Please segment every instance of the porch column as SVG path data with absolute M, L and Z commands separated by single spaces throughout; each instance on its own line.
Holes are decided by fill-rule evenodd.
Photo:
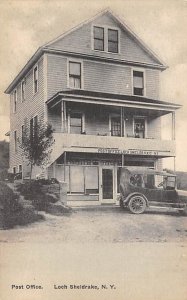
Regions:
M 124 109 L 125 108 L 121 107 L 121 119 L 120 117 L 121 125 L 121 137 L 124 137 Z
M 63 101 L 63 113 L 64 127 L 64 132 L 68 133 L 67 132 L 67 122 L 66 109 L 66 103 L 67 102 Z
M 62 99 L 61 104 L 61 132 L 64 132 L 64 102 Z
M 64 152 L 64 183 L 66 180 L 66 152 Z
M 175 140 L 175 112 L 172 112 L 172 140 Z

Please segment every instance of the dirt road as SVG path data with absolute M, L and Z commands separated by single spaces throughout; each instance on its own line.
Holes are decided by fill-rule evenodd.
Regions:
M 153 210 L 140 215 L 134 215 L 122 210 L 118 207 L 114 208 L 94 209 L 92 208 L 82 209 L 74 209 L 72 214 L 63 216 L 54 216 L 44 213 L 42 214 L 45 220 L 31 224 L 25 227 L 21 227 L 19 226 L 13 229 L 0 232 L 0 240 L 3 242 L 45 242 L 49 243 L 54 241 L 57 242 L 79 242 L 83 243 L 94 242 L 174 242 L 182 242 L 187 241 L 187 217 L 180 216 L 177 212 L 169 211 L 162 212 Z

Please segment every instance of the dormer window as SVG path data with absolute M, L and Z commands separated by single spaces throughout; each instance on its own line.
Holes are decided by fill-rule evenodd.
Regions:
M 104 51 L 104 28 L 100 27 L 98 27 L 94 26 L 94 50 L 97 50 Z
M 98 26 L 94 26 L 93 29 L 93 49 L 99 51 L 103 51 L 113 53 L 119 53 L 119 30 L 117 29 L 109 28 L 106 26 L 102 27 Z

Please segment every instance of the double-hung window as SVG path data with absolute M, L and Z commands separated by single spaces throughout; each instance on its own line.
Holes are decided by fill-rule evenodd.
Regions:
M 70 133 L 79 134 L 81 134 L 83 131 L 83 117 L 82 113 L 77 112 L 73 112 L 71 113 L 70 114 Z
M 14 131 L 14 151 L 17 152 L 17 131 Z
M 144 94 L 144 72 L 142 71 L 133 70 L 133 94 L 135 95 L 144 96 L 145 92 Z
M 17 107 L 17 89 L 15 89 L 13 95 L 13 112 L 16 113 Z
M 37 136 L 37 132 L 38 126 L 37 127 L 38 123 L 38 116 L 33 117 L 30 121 L 30 135 L 31 139 L 32 139 Z
M 146 136 L 146 121 L 144 117 L 135 117 L 134 120 L 134 134 L 136 138 L 145 138 Z
M 76 88 L 80 89 L 82 88 L 81 83 L 81 63 L 77 62 L 71 62 L 70 60 L 69 65 L 69 87 L 72 88 Z
M 38 66 L 35 66 L 33 70 L 33 90 L 34 94 L 38 92 Z
M 93 29 L 93 49 L 96 50 L 108 52 L 113 53 L 119 53 L 119 30 L 117 29 L 108 28 L 107 26 L 103 27 L 98 26 L 94 26 Z
M 100 27 L 94 26 L 94 50 L 97 50 L 104 51 L 104 28 Z
M 110 29 L 108 29 L 108 52 L 117 53 L 118 53 L 118 30 Z
M 26 83 L 25 78 L 21 83 L 21 100 L 22 102 L 25 101 L 25 91 Z

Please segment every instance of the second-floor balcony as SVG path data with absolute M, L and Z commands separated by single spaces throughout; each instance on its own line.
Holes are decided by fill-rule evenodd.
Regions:
M 76 96 L 74 99 L 72 95 L 68 98 L 59 96 L 48 104 L 48 122 L 51 123 L 53 128 L 57 147 L 61 152 L 68 151 L 78 152 L 111 153 L 131 155 L 142 155 L 164 157 L 168 157 L 175 156 L 175 128 L 174 109 L 171 104 L 160 104 L 161 101 L 153 101 L 149 99 L 140 100 L 134 99 L 126 104 L 123 99 L 120 103 L 113 103 L 108 100 L 104 103 L 98 99 L 87 99 Z M 170 140 L 162 139 L 162 128 L 161 121 L 162 115 L 172 115 L 170 127 L 171 133 Z

